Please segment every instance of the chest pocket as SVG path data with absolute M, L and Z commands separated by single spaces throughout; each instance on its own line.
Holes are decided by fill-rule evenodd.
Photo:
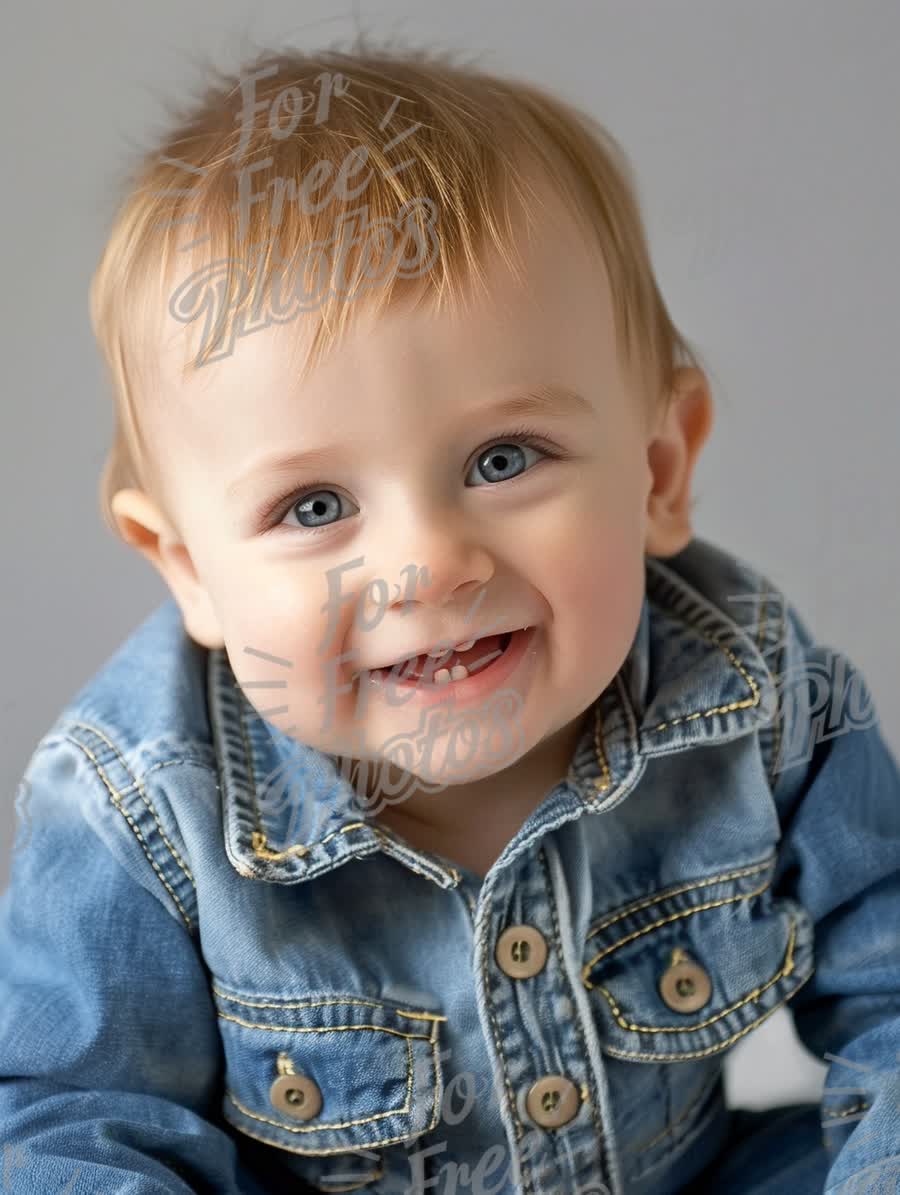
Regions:
M 792 997 L 813 973 L 813 927 L 808 913 L 795 901 L 773 898 L 770 887 L 775 861 L 774 854 L 763 862 L 667 889 L 627 905 L 589 927 L 582 977 L 591 997 L 601 1036 L 601 1049 L 615 1057 L 640 1062 L 678 1062 L 709 1057 L 727 1049 Z
M 408 1143 L 438 1124 L 442 1095 L 439 1030 L 445 1016 L 381 1000 L 338 994 L 294 1001 L 262 996 L 251 997 L 226 992 L 217 980 L 213 987 L 226 1061 L 224 1118 L 244 1134 L 290 1152 L 289 1169 L 325 1191 L 352 1191 L 372 1183 L 383 1173 L 383 1150 L 397 1143 Z
M 679 1157 L 691 1148 L 701 1151 L 718 1148 L 727 1126 L 721 1073 L 726 1051 L 791 998 L 813 973 L 813 927 L 808 913 L 793 900 L 773 898 L 770 886 L 775 864 L 774 854 L 764 861 L 656 891 L 597 919 L 588 929 L 582 973 L 603 1051 L 610 1056 L 607 1067 L 626 1182 L 642 1191 L 665 1189 Z

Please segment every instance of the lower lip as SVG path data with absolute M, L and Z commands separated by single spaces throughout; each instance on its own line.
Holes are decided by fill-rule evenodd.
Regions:
M 496 690 L 508 680 L 520 664 L 533 638 L 536 627 L 532 626 L 522 630 L 514 632 L 505 651 L 471 675 L 456 681 L 451 679 L 442 684 L 426 683 L 414 680 L 380 679 L 373 675 L 369 676 L 370 688 L 386 692 L 392 689 L 398 694 L 397 705 L 428 706 L 443 702 L 459 706 L 474 704 Z

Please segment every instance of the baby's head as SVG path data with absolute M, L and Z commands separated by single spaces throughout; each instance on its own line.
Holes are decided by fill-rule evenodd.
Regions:
M 618 144 L 592 119 L 534 87 L 420 55 L 330 52 L 264 55 L 213 85 L 143 163 L 121 208 L 92 285 L 91 317 L 114 387 L 117 432 L 100 490 L 108 524 L 156 566 L 180 606 L 188 633 L 204 647 L 224 647 L 246 697 L 265 719 L 295 739 L 338 757 L 395 761 L 426 782 L 457 783 L 489 776 L 571 731 L 620 668 L 636 633 L 644 594 L 644 556 L 673 556 L 691 540 L 691 478 L 713 417 L 708 385 L 692 349 L 674 327 L 654 279 L 630 171 Z M 449 715 L 482 724 L 469 760 L 450 774 L 449 732 L 436 732 L 417 759 L 405 752 L 437 699 Z M 442 647 L 453 679 L 377 685 L 366 671 Z M 470 639 L 528 627 L 482 675 L 464 677 L 448 649 Z M 503 702 L 516 721 L 515 743 L 501 760 L 489 726 Z

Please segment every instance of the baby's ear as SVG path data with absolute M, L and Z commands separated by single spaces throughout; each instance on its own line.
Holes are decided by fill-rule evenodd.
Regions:
M 653 482 L 647 496 L 647 531 L 644 550 L 646 554 L 665 558 L 679 553 L 693 538 L 692 515 L 696 501 L 692 494 L 693 475 L 699 456 L 713 425 L 713 405 L 708 382 L 703 372 L 693 367 L 681 367 L 676 370 L 671 401 L 664 418 L 657 421 L 647 445 L 648 474 Z
M 137 550 L 157 569 L 180 607 L 187 632 L 200 645 L 209 648 L 225 647 L 216 612 L 209 595 L 199 578 L 187 547 L 156 503 L 145 493 L 136 489 L 123 489 L 116 492 L 110 503 L 120 537 Z

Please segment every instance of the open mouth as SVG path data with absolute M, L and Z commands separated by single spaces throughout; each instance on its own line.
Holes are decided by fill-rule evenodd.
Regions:
M 475 641 L 467 649 L 449 649 L 440 657 L 422 655 L 406 661 L 399 661 L 391 666 L 372 670 L 371 677 L 377 681 L 384 682 L 390 679 L 400 686 L 436 687 L 452 682 L 462 681 L 473 675 L 484 671 L 505 653 L 514 637 L 526 633 L 529 628 L 518 631 L 489 635 Z

